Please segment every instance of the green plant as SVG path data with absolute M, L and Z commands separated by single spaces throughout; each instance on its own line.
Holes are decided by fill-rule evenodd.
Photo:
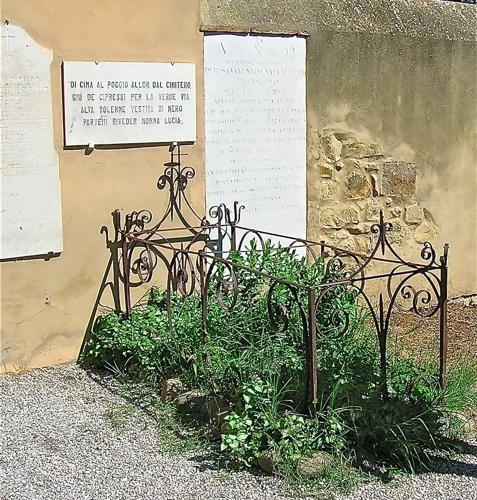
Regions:
M 370 482 L 374 479 L 370 474 L 359 470 L 342 457 L 332 457 L 330 461 L 317 471 L 317 473 L 311 476 L 303 474 L 295 468 L 281 468 L 280 471 L 290 488 L 295 491 L 301 496 L 314 497 L 321 499 L 336 499 L 336 492 L 347 493 L 362 484 Z
M 477 435 L 477 360 L 469 358 L 463 358 L 456 361 L 450 365 L 447 375 L 445 388 L 441 396 L 441 403 L 445 416 L 449 436 L 453 438 L 462 438 L 469 434 L 473 433 Z
M 389 399 L 382 398 L 379 389 L 380 367 L 376 334 L 366 327 L 366 317 L 352 288 L 342 285 L 329 287 L 317 305 L 317 348 L 318 394 L 316 418 L 307 415 L 304 406 L 305 357 L 302 321 L 300 307 L 307 303 L 306 287 L 288 285 L 285 281 L 305 284 L 320 284 L 339 279 L 342 269 L 326 273 L 321 258 L 310 264 L 292 251 L 267 243 L 260 251 L 253 240 L 247 253 L 231 252 L 229 265 L 216 263 L 208 291 L 207 330 L 203 330 L 200 297 L 195 294 L 183 298 L 173 292 L 169 298 L 164 291 L 152 289 L 146 305 L 134 309 L 131 318 L 126 319 L 115 313 L 106 314 L 96 324 L 82 357 L 85 366 L 104 367 L 157 388 L 166 378 L 179 378 L 187 389 L 199 389 L 206 394 L 232 402 L 233 406 L 222 427 L 221 454 L 244 466 L 252 466 L 266 452 L 272 452 L 276 458 L 276 471 L 284 477 L 302 479 L 296 467 L 300 460 L 323 450 L 342 465 L 341 471 L 365 458 L 389 469 L 399 467 L 412 470 L 426 463 L 430 449 L 448 447 L 450 437 L 463 434 L 469 408 L 477 402 L 476 363 L 462 363 L 450 368 L 446 391 L 437 390 L 437 372 L 435 363 L 408 358 L 394 349 L 388 350 L 388 375 Z M 172 409 L 159 406 L 155 410 L 170 432 L 160 434 L 171 437 L 173 445 L 163 442 L 166 448 L 175 447 L 182 422 Z M 324 468 L 318 481 L 346 481 L 343 474 Z M 269 299 L 275 316 L 269 317 Z M 221 292 L 222 305 L 216 296 L 216 291 Z M 228 307 L 234 299 L 234 307 Z
M 121 432 L 126 430 L 127 426 L 131 419 L 136 413 L 136 407 L 130 404 L 126 403 L 109 408 L 104 414 L 104 417 L 114 429 Z
M 247 466 L 251 466 L 267 449 L 272 451 L 281 469 L 294 468 L 298 460 L 318 450 L 329 450 L 335 453 L 341 452 L 346 444 L 345 436 L 347 431 L 342 415 L 346 410 L 323 409 L 313 419 L 301 414 L 291 407 L 286 386 L 280 386 L 277 379 L 269 381 L 256 378 L 241 387 L 241 399 L 234 410 L 226 418 L 226 425 L 222 437 L 221 450 L 226 451 L 237 461 Z

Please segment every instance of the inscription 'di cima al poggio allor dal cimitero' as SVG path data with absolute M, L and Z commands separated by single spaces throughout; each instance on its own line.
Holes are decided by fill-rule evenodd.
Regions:
M 184 63 L 88 62 L 63 62 L 63 75 L 65 146 L 96 144 L 148 143 L 179 142 L 193 142 L 196 138 L 195 64 Z

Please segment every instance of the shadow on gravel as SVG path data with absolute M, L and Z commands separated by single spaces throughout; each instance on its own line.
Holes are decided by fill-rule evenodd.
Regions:
M 422 467 L 414 471 L 414 475 L 435 474 L 451 474 L 455 476 L 464 476 L 473 478 L 477 478 L 477 460 L 473 461 L 476 463 L 468 463 L 460 459 L 465 455 L 477 457 L 477 445 L 462 441 L 458 441 L 454 443 L 458 447 L 459 451 L 452 454 L 444 455 L 432 456 L 430 462 L 426 467 Z M 385 484 L 391 482 L 395 477 L 392 472 L 384 472 L 377 467 L 372 465 L 361 464 L 359 467 L 362 471 L 378 479 Z
M 89 370 L 84 370 L 92 380 L 112 394 L 119 397 L 140 411 L 154 422 L 159 418 L 153 402 L 161 401 L 155 391 L 141 383 L 135 383 L 131 379 L 123 378 L 105 370 Z M 195 418 L 188 415 L 177 412 L 176 416 L 179 423 L 185 429 L 193 429 L 202 433 L 204 440 L 207 444 L 206 449 L 198 449 L 185 454 L 186 458 L 201 472 L 208 470 L 219 472 L 224 471 L 230 472 L 241 470 L 227 461 L 218 452 L 219 436 L 208 431 L 204 432 L 204 425 Z M 449 474 L 477 478 L 477 465 L 465 462 L 459 459 L 463 455 L 477 456 L 477 445 L 460 441 L 456 443 L 460 451 L 451 455 L 442 455 L 431 457 L 431 461 L 427 466 L 415 471 L 416 475 L 432 473 L 441 474 Z M 362 463 L 358 466 L 361 471 L 378 479 L 385 484 L 391 482 L 395 477 L 392 473 L 384 472 L 378 467 L 374 465 L 367 465 Z M 252 468 L 247 472 L 257 477 L 269 476 L 260 469 Z M 177 429 L 176 436 L 182 438 L 181 430 Z M 123 389 L 127 386 L 128 390 Z
M 149 398 L 160 399 L 156 393 L 148 386 L 146 398 L 142 390 L 147 387 L 139 382 L 135 384 L 131 379 L 116 375 L 107 370 L 94 370 L 82 368 L 90 379 L 112 394 L 121 398 L 124 402 L 132 405 L 154 423 L 158 418 L 156 409 Z M 180 425 L 185 429 L 195 429 L 198 433 L 202 434 L 204 445 L 203 449 L 196 449 L 191 452 L 178 452 L 184 457 L 200 472 L 211 471 L 218 472 L 233 472 L 244 471 L 240 467 L 224 459 L 219 452 L 220 439 L 219 435 L 206 430 L 206 426 L 191 416 L 177 412 L 176 416 Z M 247 473 L 258 478 L 271 477 L 259 468 L 247 469 Z M 179 428 L 176 433 L 177 438 L 182 438 Z M 131 386 L 136 386 L 135 390 L 130 390 Z M 126 385 L 130 389 L 125 390 Z
M 472 444 L 465 442 L 459 442 L 458 444 L 460 448 L 459 455 L 456 457 L 449 456 L 444 458 L 440 457 L 431 463 L 427 471 L 419 471 L 419 473 L 424 473 L 428 472 L 440 474 L 450 474 L 458 476 L 465 476 L 473 478 L 477 478 L 477 460 L 473 461 L 476 463 L 468 463 L 459 459 L 459 456 L 466 455 L 477 457 L 477 445 Z
M 99 370 L 83 369 L 91 380 L 112 394 L 118 397 L 138 410 L 155 425 L 160 418 L 155 404 L 165 405 L 160 399 L 157 393 L 150 387 L 125 377 L 118 376 L 106 370 Z M 219 435 L 212 433 L 209 428 L 193 416 L 179 412 L 175 412 L 175 416 L 179 427 L 170 430 L 179 439 L 185 438 L 190 430 L 201 436 L 204 445 L 203 449 L 196 449 L 192 451 L 179 451 L 183 456 L 193 463 L 195 468 L 200 471 L 211 470 L 216 472 L 240 470 L 225 461 L 218 452 L 219 446 Z M 249 470 L 253 475 L 262 476 L 267 475 L 259 471 L 253 472 Z M 161 450 L 166 454 L 171 451 Z

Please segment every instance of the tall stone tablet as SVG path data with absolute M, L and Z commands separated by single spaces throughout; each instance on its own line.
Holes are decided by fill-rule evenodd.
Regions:
M 65 146 L 81 146 L 85 145 L 180 142 L 192 142 L 196 140 L 196 106 L 195 65 L 188 63 L 97 62 L 64 62 L 63 67 L 64 121 Z
M 50 66 L 53 56 L 52 51 L 39 45 L 21 28 L 11 25 L 3 25 L 1 29 L 2 47 L 1 86 L 1 158 L 0 177 L 1 181 L 0 258 L 5 259 L 62 252 L 62 234 L 60 188 L 57 153 L 54 148 L 50 75 Z
M 235 199 L 247 207 L 242 216 L 242 225 L 303 238 L 306 236 L 306 114 L 305 91 L 305 39 L 297 37 L 288 37 L 220 34 L 206 36 L 204 44 L 205 76 L 206 194 L 208 208 L 222 202 L 231 205 Z

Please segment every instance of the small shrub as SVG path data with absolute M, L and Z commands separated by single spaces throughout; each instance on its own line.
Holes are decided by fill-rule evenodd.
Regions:
M 463 358 L 450 365 L 447 375 L 445 388 L 440 399 L 445 417 L 445 422 L 448 429 L 448 433 L 451 438 L 462 438 L 472 433 L 477 435 L 477 361 L 470 358 Z
M 167 310 L 167 297 L 164 291 L 153 289 L 145 306 L 135 309 L 128 320 L 112 312 L 98 319 L 82 357 L 84 365 L 117 370 L 155 386 L 170 378 L 179 378 L 187 389 L 197 389 L 232 402 L 233 406 L 222 426 L 221 453 L 245 467 L 253 466 L 264 452 L 272 452 L 277 460 L 276 471 L 284 477 L 299 478 L 298 461 L 320 451 L 328 453 L 347 470 L 349 463 L 367 459 L 390 468 L 397 466 L 411 471 L 427 462 L 430 449 L 449 447 L 449 438 L 463 435 L 467 410 L 477 403 L 477 364 L 464 362 L 450 368 L 447 389 L 437 391 L 437 372 L 435 364 L 408 359 L 397 352 L 389 351 L 388 381 L 389 398 L 383 399 L 379 389 L 379 351 L 375 332 L 367 330 L 365 314 L 358 304 L 356 292 L 344 286 L 336 286 L 323 296 L 317 311 L 318 335 L 317 350 L 318 386 L 317 416 L 312 418 L 304 413 L 304 383 L 305 361 L 302 324 L 297 299 L 306 304 L 306 289 L 291 290 L 285 283 L 273 284 L 263 276 L 239 267 L 235 269 L 238 286 L 235 306 L 229 310 L 221 308 L 214 290 L 228 290 L 222 282 L 231 282 L 230 268 L 217 263 L 209 291 L 207 317 L 207 331 L 203 332 L 200 299 L 197 295 L 182 298 L 172 293 L 170 300 L 170 319 Z M 267 243 L 263 251 L 258 251 L 254 242 L 246 255 L 231 252 L 231 262 L 289 281 L 316 284 L 340 278 L 340 271 L 326 276 L 322 259 L 310 264 L 293 252 Z M 270 293 L 275 311 L 281 314 L 277 329 L 269 316 L 267 298 Z M 230 302 L 231 290 L 222 297 Z M 321 476 L 332 478 L 329 470 Z

